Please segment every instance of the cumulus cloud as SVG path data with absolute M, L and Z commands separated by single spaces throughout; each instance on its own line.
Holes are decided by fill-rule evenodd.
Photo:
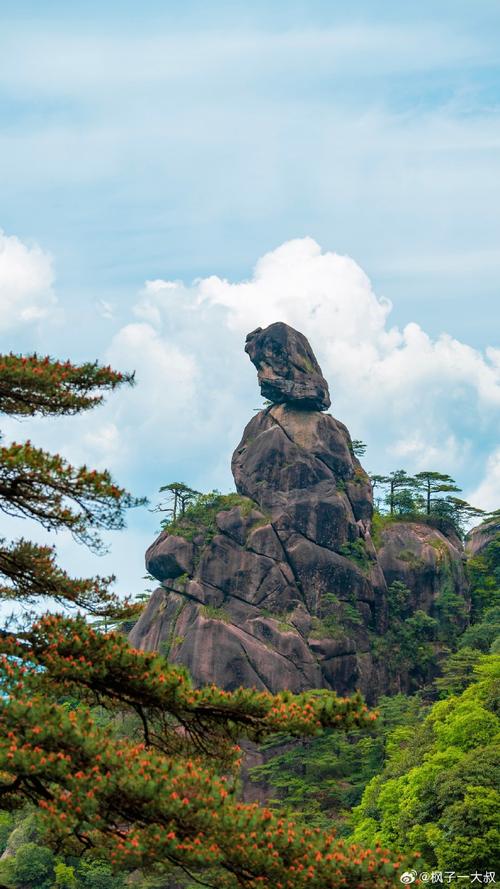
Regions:
M 499 510 L 500 506 L 500 447 L 494 450 L 487 460 L 486 470 L 483 478 L 479 485 L 470 493 L 469 498 L 474 504 L 487 511 Z
M 196 357 L 201 378 L 211 357 L 192 334 L 202 323 L 203 337 L 222 343 L 232 357 L 236 346 L 241 350 L 244 333 L 281 319 L 303 331 L 309 338 L 332 387 L 334 413 L 348 423 L 357 437 L 366 437 L 369 445 L 368 457 L 373 469 L 388 469 L 398 462 L 413 470 L 429 467 L 465 475 L 477 474 L 486 459 L 485 450 L 493 446 L 500 413 L 500 351 L 491 347 L 484 354 L 445 333 L 433 339 L 414 321 L 401 328 L 390 325 L 391 303 L 375 293 L 367 275 L 352 258 L 323 250 L 312 238 L 288 241 L 260 258 L 250 279 L 234 283 L 216 276 L 202 278 L 189 287 L 178 282 L 155 280 L 147 283 L 134 310 L 138 316 L 146 319 L 163 335 L 178 337 Z M 208 387 L 206 397 L 215 398 Z
M 56 298 L 52 288 L 54 276 L 51 257 L 37 245 L 28 246 L 15 236 L 9 236 L 0 230 L 0 332 L 4 332 L 20 325 L 38 321 L 52 312 L 56 303 Z

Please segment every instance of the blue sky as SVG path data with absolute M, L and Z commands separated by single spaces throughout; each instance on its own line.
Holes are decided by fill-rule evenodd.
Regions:
M 403 464 L 411 471 L 428 463 L 452 474 L 486 507 L 500 505 L 500 406 L 499 309 L 500 225 L 499 4 L 495 2 L 225 2 L 28 2 L 2 3 L 0 35 L 0 292 L 0 334 L 6 349 L 47 351 L 76 359 L 96 357 L 138 370 L 138 386 L 86 420 L 5 427 L 7 436 L 31 435 L 48 447 L 57 446 L 70 457 L 107 465 L 135 491 L 152 496 L 159 485 L 175 478 L 203 487 L 230 487 L 228 461 L 243 426 L 260 400 L 252 369 L 241 348 L 247 329 L 270 320 L 287 320 L 307 332 L 333 386 L 333 412 L 368 442 L 367 468 L 382 471 Z M 128 536 L 114 542 L 111 556 L 90 570 L 116 569 L 125 587 L 141 588 L 142 552 L 157 525 L 154 515 L 134 515 Z M 86 558 L 63 538 L 59 542 L 64 557 L 83 572 Z

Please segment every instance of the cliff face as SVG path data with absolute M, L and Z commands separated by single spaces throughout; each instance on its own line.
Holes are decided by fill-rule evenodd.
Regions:
M 433 617 L 437 616 L 444 596 L 452 594 L 459 596 L 464 601 L 464 612 L 462 616 L 457 611 L 456 620 L 460 630 L 465 628 L 465 618 L 468 608 L 468 584 L 465 571 L 465 555 L 461 542 L 457 537 L 449 538 L 438 530 L 427 525 L 411 522 L 398 521 L 385 527 L 381 534 L 381 544 L 378 548 L 379 563 L 389 586 L 395 581 L 403 582 L 410 592 L 409 603 L 412 612 L 420 610 Z
M 432 609 L 439 559 L 453 566 L 445 576 L 461 594 L 465 591 L 461 556 L 443 536 L 425 526 L 392 526 L 384 534 L 380 559 L 371 540 L 372 495 L 369 479 L 354 455 L 347 427 L 323 411 L 330 403 L 328 388 L 307 339 L 286 325 L 276 324 L 248 335 L 246 349 L 257 368 L 262 391 L 273 403 L 251 419 L 233 456 L 232 466 L 237 492 L 216 516 L 209 530 L 183 531 L 181 520 L 174 534 L 164 531 L 146 552 L 146 569 L 161 582 L 129 637 L 134 646 L 165 651 L 173 661 L 186 665 L 197 684 L 214 682 L 229 690 L 243 685 L 276 691 L 283 689 L 332 688 L 344 694 L 360 687 L 369 700 L 390 689 L 385 663 L 378 663 L 370 648 L 372 634 L 383 635 L 387 628 L 387 580 L 402 579 L 413 592 L 415 608 Z M 402 557 L 402 551 L 414 553 L 413 560 Z
M 494 541 L 498 536 L 500 532 L 500 516 L 497 515 L 489 520 L 474 528 L 468 534 L 466 540 L 465 549 L 468 557 L 472 557 L 481 555 L 488 545 Z

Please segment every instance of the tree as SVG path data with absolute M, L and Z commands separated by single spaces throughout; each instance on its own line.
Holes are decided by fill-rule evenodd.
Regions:
M 485 512 L 450 494 L 461 490 L 450 476 L 433 471 L 424 471 L 410 477 L 406 471 L 400 469 L 392 472 L 388 475 L 371 475 L 372 491 L 381 486 L 387 489 L 385 500 L 390 516 L 424 516 L 436 520 L 437 526 L 442 525 L 444 530 L 453 530 L 463 538 L 469 520 L 485 516 Z M 447 494 L 446 498 L 436 495 Z
M 449 522 L 460 537 L 464 536 L 468 525 L 472 519 L 484 516 L 484 511 L 459 498 L 448 496 L 445 498 L 436 500 L 431 505 L 431 517 Z
M 108 862 L 116 869 L 178 868 L 193 875 L 208 875 L 209 885 L 309 889 L 391 886 L 404 858 L 378 847 L 366 850 L 296 823 L 287 815 L 237 801 L 236 791 L 241 737 L 259 741 L 283 730 L 293 736 L 312 736 L 326 728 L 347 729 L 369 725 L 374 718 L 357 694 L 348 700 L 327 692 L 267 694 L 244 688 L 228 693 L 213 686 L 195 690 L 184 669 L 169 665 L 162 656 L 132 649 L 122 634 L 95 631 L 82 614 L 73 617 L 51 614 L 0 638 L 0 797 L 4 808 L 13 810 L 27 802 L 39 807 L 46 844 L 38 862 L 38 879 L 53 878 L 50 846 L 58 851 L 85 852 L 88 858 Z M 115 485 L 108 472 L 73 467 L 61 457 L 41 451 L 27 442 L 0 449 L 0 508 L 10 514 L 32 518 L 51 531 L 69 530 L 77 540 L 99 550 L 101 529 L 122 528 L 124 509 L 142 503 Z M 94 364 L 77 367 L 47 358 L 10 356 L 0 360 L 5 371 L 0 390 L 0 409 L 9 414 L 53 416 L 78 413 L 101 402 L 101 392 L 134 379 Z M 23 540 L 3 545 L 0 557 L 4 597 L 32 604 L 47 594 L 60 604 L 70 604 L 98 616 L 124 614 L 130 611 L 109 589 L 109 579 L 74 580 L 56 565 L 54 550 Z M 17 865 L 34 869 L 26 856 Z M 72 877 L 60 869 L 60 881 Z
M 392 514 L 399 516 L 414 516 L 419 513 L 420 503 L 420 499 L 415 497 L 415 490 L 407 487 L 400 487 L 393 492 L 392 499 Z
M 379 714 L 370 731 L 355 729 L 344 734 L 330 730 L 301 744 L 278 743 L 274 756 L 273 748 L 267 745 L 265 764 L 252 768 L 249 773 L 252 780 L 264 780 L 279 797 L 281 804 L 293 809 L 294 813 L 303 823 L 329 829 L 334 818 L 338 833 L 345 837 L 349 832 L 349 816 L 353 806 L 358 804 L 365 786 L 383 767 L 387 735 L 400 725 L 415 725 L 422 721 L 422 703 L 418 696 L 398 695 L 380 698 L 377 705 Z
M 441 697 L 448 697 L 454 694 L 459 694 L 465 690 L 476 678 L 474 671 L 475 667 L 481 661 L 481 650 L 464 645 L 459 651 L 451 653 L 443 665 L 442 671 L 442 675 L 435 679 L 434 684 L 439 691 Z
M 486 653 L 490 650 L 495 641 L 500 638 L 500 604 L 485 610 L 478 622 L 472 623 L 458 639 L 459 648 L 468 647 Z
M 364 456 L 366 452 L 367 447 L 366 443 L 361 440 L 353 439 L 351 443 L 352 448 L 352 452 L 357 458 Z
M 500 531 L 498 531 L 484 548 L 468 560 L 467 566 L 471 587 L 472 607 L 473 615 L 476 620 L 480 617 L 485 609 L 495 605 L 500 605 Z
M 381 475 L 372 475 L 371 478 L 373 490 L 378 485 L 386 486 L 388 490 L 386 500 L 391 516 L 396 512 L 397 498 L 398 494 L 401 494 L 403 489 L 410 491 L 418 487 L 418 483 L 416 482 L 415 478 L 408 475 L 405 470 L 400 469 L 392 472 L 385 476 Z
M 39 846 L 33 841 L 20 847 L 12 863 L 11 876 L 16 885 L 21 885 L 27 889 L 51 889 L 54 875 L 54 856 L 51 850 L 43 846 Z
M 0 509 L 9 515 L 33 519 L 50 532 L 65 530 L 97 552 L 104 550 L 98 531 L 124 528 L 124 510 L 144 503 L 116 485 L 107 471 L 90 470 L 86 466 L 74 467 L 58 454 L 53 455 L 33 446 L 30 441 L 5 445 L 0 448 Z M 0 412 L 13 416 L 58 416 L 78 413 L 95 407 L 102 402 L 103 393 L 125 383 L 133 384 L 133 375 L 121 374 L 95 363 L 78 366 L 32 355 L 25 357 L 9 354 L 0 357 Z M 95 614 L 125 614 L 126 608 L 109 588 L 114 578 L 73 579 L 56 564 L 54 547 L 35 544 L 25 539 L 9 542 L 2 539 L 0 545 L 0 597 L 32 606 L 40 597 L 51 596 L 57 603 L 80 607 Z
M 195 502 L 200 493 L 180 482 L 173 482 L 160 488 L 159 492 L 168 492 L 166 500 L 161 502 L 153 511 L 165 512 L 169 517 L 169 521 L 174 522 L 185 514 L 186 507 L 190 504 Z
M 75 868 L 60 861 L 56 863 L 54 869 L 55 881 L 53 889 L 78 889 L 78 882 L 75 873 Z
M 448 475 L 433 471 L 422 471 L 414 475 L 418 485 L 424 490 L 426 507 L 426 514 L 430 516 L 432 504 L 434 499 L 433 495 L 437 494 L 457 492 L 461 490 L 453 479 Z
M 217 870 L 216 886 L 323 887 L 392 887 L 394 874 L 403 861 L 378 847 L 370 851 L 338 841 L 333 834 L 298 827 L 293 819 L 272 810 L 238 802 L 235 792 L 240 750 L 236 742 L 243 736 L 256 742 L 281 731 L 294 736 L 313 736 L 324 727 L 347 729 L 369 724 L 373 718 L 358 696 L 346 700 L 328 692 L 267 694 L 247 688 L 228 693 L 212 686 L 194 690 L 183 668 L 169 665 L 160 655 L 132 650 L 121 635 L 96 633 L 82 620 L 48 615 L 33 627 L 28 645 L 14 638 L 4 638 L 0 646 L 5 654 L 1 665 L 4 696 L 0 701 L 0 791 L 4 806 L 14 806 L 27 799 L 39 803 L 51 843 L 71 848 L 80 844 L 115 866 L 128 869 L 175 865 L 193 874 Z M 131 736 L 124 737 L 95 719 L 91 710 L 97 703 L 111 714 L 135 715 Z M 60 701 L 78 698 L 78 707 L 70 710 Z
M 400 849 L 409 843 L 423 854 L 420 870 L 437 870 L 471 874 L 476 871 L 498 870 L 500 781 L 498 757 L 498 734 L 500 727 L 498 712 L 498 683 L 500 675 L 500 656 L 490 655 L 479 659 L 473 683 L 460 694 L 435 703 L 422 723 L 409 729 L 397 729 L 388 743 L 388 759 L 384 770 L 368 784 L 359 807 L 354 812 L 354 841 L 366 843 L 389 843 Z M 459 665 L 459 684 L 469 681 L 467 663 Z M 450 676 L 454 685 L 456 678 L 454 669 Z

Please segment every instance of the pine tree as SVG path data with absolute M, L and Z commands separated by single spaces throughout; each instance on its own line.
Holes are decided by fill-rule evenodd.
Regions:
M 411 491 L 419 486 L 415 478 L 408 475 L 405 470 L 400 469 L 393 471 L 386 476 L 380 475 L 371 475 L 372 489 L 373 491 L 377 485 L 382 485 L 387 487 L 386 502 L 389 508 L 390 515 L 394 514 L 398 505 L 398 496 L 400 501 L 402 499 L 400 495 Z
M 170 665 L 159 655 L 132 650 L 122 635 L 97 633 L 83 620 L 47 615 L 32 628 L 28 644 L 11 636 L 1 641 L 3 698 L 0 702 L 0 792 L 3 807 L 14 806 L 27 799 L 39 804 L 50 843 L 71 851 L 80 845 L 122 869 L 176 866 L 192 874 L 217 873 L 213 886 L 269 888 L 391 887 L 402 860 L 377 846 L 369 851 L 337 841 L 334 834 L 299 827 L 292 818 L 266 808 L 239 802 L 236 793 L 241 738 L 259 741 L 282 731 L 292 736 L 313 736 L 324 728 L 348 729 L 369 724 L 374 718 L 357 694 L 349 700 L 327 692 L 269 694 L 245 688 L 228 693 L 214 686 L 194 690 L 184 668 Z M 107 726 L 93 714 L 96 705 L 118 719 L 128 712 L 128 730 L 125 737 L 111 718 Z M 79 701 L 77 706 L 68 707 L 67 701 Z
M 183 516 L 188 505 L 193 503 L 200 496 L 200 492 L 196 491 L 188 486 L 181 482 L 172 482 L 159 488 L 160 493 L 167 492 L 165 500 L 161 501 L 153 511 L 166 513 L 168 517 L 167 523 L 170 521 L 175 523 L 177 519 Z
M 461 490 L 457 485 L 454 479 L 448 475 L 433 471 L 422 471 L 416 474 L 415 478 L 420 486 L 424 489 L 427 515 L 431 514 L 433 502 L 436 500 L 432 495 L 446 493 L 455 493 Z
M 109 472 L 92 470 L 85 466 L 74 467 L 58 454 L 51 454 L 26 442 L 5 444 L 0 449 L 0 509 L 6 514 L 35 520 L 51 533 L 66 530 L 78 541 L 97 551 L 103 551 L 100 530 L 123 529 L 125 509 L 144 503 L 115 484 Z M 0 413 L 24 417 L 73 415 L 95 407 L 101 403 L 105 392 L 133 382 L 133 375 L 119 373 L 92 362 L 79 366 L 33 355 L 26 357 L 10 354 L 0 356 Z M 77 606 L 95 614 L 122 614 L 128 609 L 109 588 L 114 578 L 72 578 L 57 565 L 54 548 L 33 543 L 24 539 L 11 542 L 0 539 L 0 598 L 32 606 L 42 597 L 50 596 L 59 604 Z

